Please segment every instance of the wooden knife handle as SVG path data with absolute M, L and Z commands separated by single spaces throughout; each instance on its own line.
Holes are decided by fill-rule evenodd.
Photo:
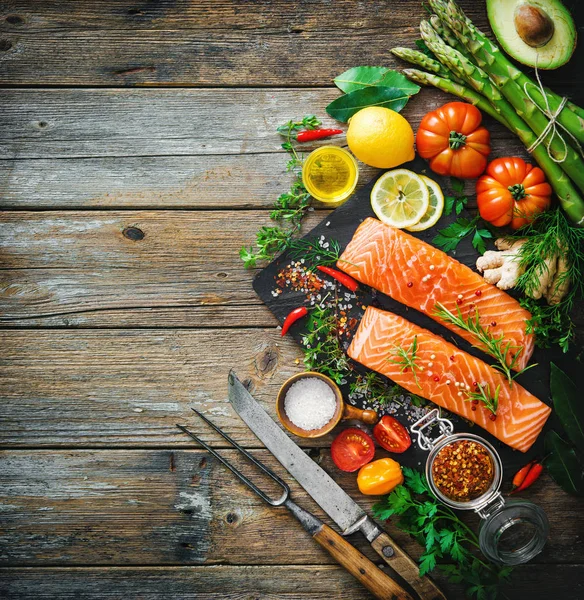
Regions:
M 378 599 L 393 600 L 412 600 L 411 596 L 395 581 L 382 571 L 344 538 L 325 524 L 320 527 L 312 537 L 341 565 L 351 574 Z
M 387 533 L 383 532 L 371 542 L 371 546 L 384 561 L 395 571 L 409 583 L 419 596 L 421 600 L 446 600 L 446 596 L 429 577 L 419 577 L 419 566 L 397 545 Z

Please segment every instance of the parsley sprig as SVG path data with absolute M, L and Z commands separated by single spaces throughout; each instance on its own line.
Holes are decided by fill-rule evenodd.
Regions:
M 457 515 L 434 497 L 423 474 L 407 467 L 403 467 L 405 483 L 399 486 L 383 500 L 372 507 L 375 516 L 383 520 L 398 516 L 397 522 L 393 521 L 402 530 L 414 536 L 425 549 L 419 560 L 419 571 L 421 577 L 437 568 L 445 574 L 450 581 L 465 584 L 468 595 L 479 600 L 490 600 L 496 598 L 500 584 L 507 581 L 512 571 L 512 567 L 502 567 L 488 562 L 478 555 L 479 545 L 477 536 L 472 529 L 459 519 Z M 453 563 L 444 562 L 451 559 Z
M 464 181 L 463 181 L 452 176 L 450 180 L 453 195 L 444 197 L 445 202 L 443 215 L 447 216 L 451 214 L 453 210 L 458 215 L 460 215 L 462 211 L 466 206 L 468 202 L 468 197 L 464 193 Z
M 445 228 L 438 231 L 438 234 L 433 238 L 432 242 L 437 246 L 446 252 L 453 251 L 463 239 L 472 234 L 471 244 L 481 254 L 486 253 L 486 245 L 485 240 L 493 238 L 492 232 L 480 226 L 481 219 L 478 215 L 471 220 L 460 216 L 456 221 Z

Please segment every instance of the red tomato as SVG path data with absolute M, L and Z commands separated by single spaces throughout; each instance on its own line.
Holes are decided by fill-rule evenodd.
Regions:
M 416 135 L 416 147 L 420 156 L 429 160 L 430 168 L 435 172 L 442 175 L 449 175 L 459 178 L 475 178 L 482 174 L 487 164 L 487 157 L 490 152 L 490 134 L 485 127 L 480 126 L 482 116 L 480 112 L 475 106 L 462 102 L 451 102 L 425 115 L 421 122 Z
M 336 437 L 331 446 L 331 456 L 333 461 L 338 468 L 346 472 L 354 472 L 372 460 L 375 450 L 374 443 L 371 437 L 361 430 L 357 428 L 349 428 L 344 430 Z
M 374 427 L 373 432 L 376 440 L 382 447 L 390 452 L 397 453 L 402 453 L 411 446 L 411 438 L 406 428 L 396 419 L 385 414 Z
M 486 173 L 478 179 L 476 186 L 478 208 L 481 216 L 484 220 L 498 227 L 508 225 L 514 229 L 518 229 L 533 219 L 535 215 L 548 209 L 551 203 L 552 188 L 547 182 L 544 172 L 538 167 L 534 167 L 519 157 L 504 157 L 493 160 L 488 166 Z

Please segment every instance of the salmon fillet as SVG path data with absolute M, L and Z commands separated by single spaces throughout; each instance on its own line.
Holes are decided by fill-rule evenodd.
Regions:
M 428 400 L 481 426 L 501 441 L 518 450 L 526 452 L 536 440 L 551 411 L 549 407 L 515 382 L 511 387 L 504 376 L 482 361 L 470 355 L 431 332 L 415 325 L 400 316 L 368 306 L 348 350 L 348 356 L 371 369 L 386 376 L 407 390 Z M 491 420 L 491 413 L 482 402 L 473 405 L 466 392 L 466 385 L 471 391 L 477 389 L 474 383 L 479 384 L 491 397 L 499 386 L 498 406 L 495 420 Z M 414 375 L 411 368 L 402 372 L 404 366 L 391 361 L 400 359 L 395 348 L 400 347 L 408 352 L 416 339 L 417 345 L 414 362 Z
M 531 313 L 520 306 L 519 302 L 495 286 L 486 282 L 480 275 L 440 250 L 400 230 L 387 225 L 376 219 L 367 218 L 359 227 L 337 263 L 338 267 L 361 282 L 374 288 L 398 301 L 427 315 L 479 348 L 486 352 L 484 346 L 469 332 L 434 315 L 436 304 L 440 303 L 454 315 L 460 307 L 464 317 L 473 316 L 478 309 L 480 323 L 495 339 L 503 336 L 505 343 L 510 342 L 509 350 L 506 355 L 506 362 L 510 366 L 517 355 L 514 370 L 522 370 L 527 364 L 533 352 L 535 340 L 533 334 L 526 333 L 526 321 L 531 318 Z

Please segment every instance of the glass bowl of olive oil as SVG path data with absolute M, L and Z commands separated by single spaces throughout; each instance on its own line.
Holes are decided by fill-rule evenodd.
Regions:
M 302 180 L 309 194 L 317 200 L 329 206 L 338 206 L 348 199 L 355 189 L 358 179 L 358 164 L 352 154 L 343 148 L 331 145 L 318 148 L 309 155 L 304 162 L 302 170 Z

